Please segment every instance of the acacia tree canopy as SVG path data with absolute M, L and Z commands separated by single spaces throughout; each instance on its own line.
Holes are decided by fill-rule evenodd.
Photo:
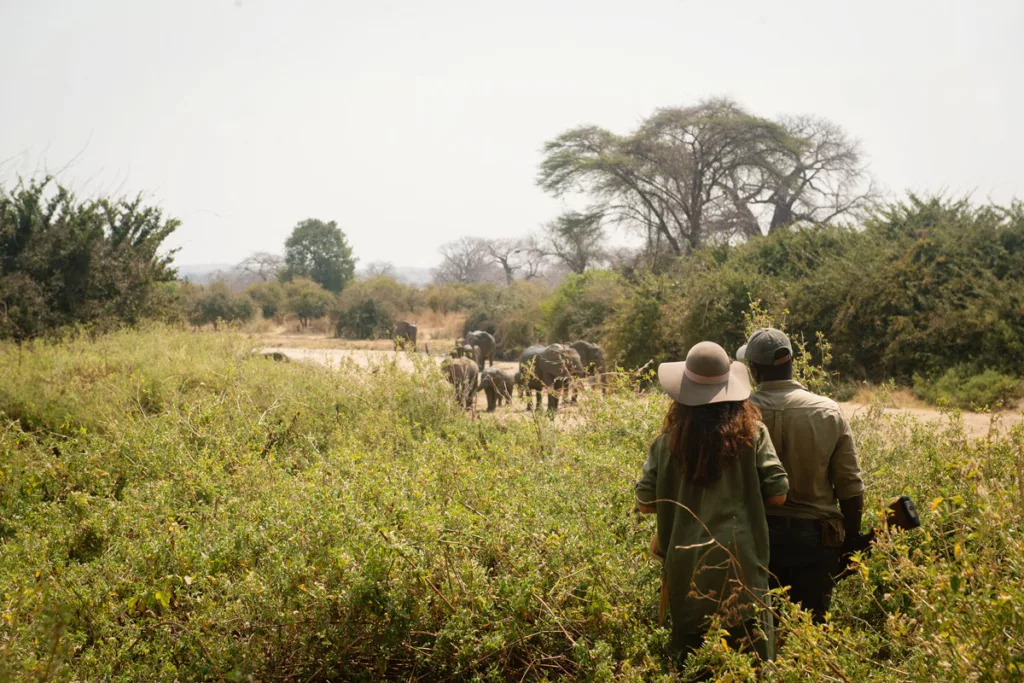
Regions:
M 659 109 L 630 134 L 618 135 L 594 125 L 569 130 L 546 144 L 537 183 L 556 197 L 579 192 L 594 200 L 607 219 L 639 232 L 649 243 L 664 243 L 674 254 L 688 253 L 713 240 L 756 237 L 777 228 L 800 223 L 818 223 L 862 210 L 872 198 L 872 188 L 857 147 L 837 126 L 821 119 L 791 118 L 774 121 L 752 115 L 733 101 L 722 98 L 704 101 L 693 107 Z

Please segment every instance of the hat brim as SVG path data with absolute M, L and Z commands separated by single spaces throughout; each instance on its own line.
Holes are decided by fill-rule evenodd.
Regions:
M 715 384 L 701 384 L 693 381 L 684 374 L 685 361 L 659 364 L 658 376 L 661 386 L 674 401 L 689 406 L 697 406 L 723 402 L 747 400 L 751 392 L 748 370 L 744 363 L 736 361 L 731 364 L 726 382 Z
M 745 360 L 746 358 L 747 344 L 744 344 L 737 350 L 736 355 L 737 360 Z

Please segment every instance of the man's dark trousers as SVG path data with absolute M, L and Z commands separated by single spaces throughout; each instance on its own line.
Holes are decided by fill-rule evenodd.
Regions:
M 822 522 L 817 520 L 799 519 L 768 515 L 770 542 L 770 587 L 788 586 L 791 600 L 812 612 L 815 623 L 822 623 L 830 605 L 835 576 L 838 572 L 840 553 L 840 548 L 825 547 L 822 542 Z

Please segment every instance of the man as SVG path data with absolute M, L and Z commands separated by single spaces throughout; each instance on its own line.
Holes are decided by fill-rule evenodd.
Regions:
M 762 328 L 753 333 L 746 344 L 738 350 L 736 358 L 747 361 L 757 389 L 749 399 L 759 407 L 777 453 L 788 475 L 790 488 L 785 505 L 767 510 L 770 544 L 771 586 L 789 586 L 792 600 L 812 612 L 815 622 L 822 623 L 828 610 L 841 555 L 860 535 L 864 488 L 852 432 L 838 405 L 834 401 L 808 391 L 793 378 L 793 354 L 791 342 L 782 331 L 772 328 Z

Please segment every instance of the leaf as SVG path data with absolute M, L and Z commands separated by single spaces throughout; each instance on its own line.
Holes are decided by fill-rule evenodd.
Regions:
M 187 575 L 183 577 L 184 582 L 187 586 L 191 586 L 194 580 L 194 578 L 190 576 Z
M 168 591 L 161 591 L 156 592 L 154 597 L 164 609 L 168 609 L 170 605 L 171 595 Z
M 943 502 L 944 498 L 940 496 L 934 499 L 931 504 L 931 512 L 935 512 L 940 504 Z
M 953 552 L 955 560 L 960 561 L 963 553 L 962 547 L 960 543 L 956 543 L 954 546 Z

